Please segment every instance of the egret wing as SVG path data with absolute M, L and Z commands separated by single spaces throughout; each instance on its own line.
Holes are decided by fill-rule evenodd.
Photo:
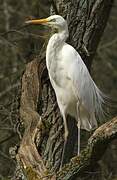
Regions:
M 68 76 L 71 80 L 73 85 L 73 90 L 75 94 L 75 95 L 89 113 L 95 113 L 99 115 L 99 113 L 103 114 L 102 105 L 104 101 L 102 92 L 100 91 L 92 79 L 86 66 L 80 56 L 77 52 L 72 46 L 68 45 L 66 46 L 67 50 L 67 56 L 69 64 Z

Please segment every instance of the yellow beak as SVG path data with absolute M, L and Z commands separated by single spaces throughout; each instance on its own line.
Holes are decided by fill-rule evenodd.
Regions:
M 24 23 L 28 24 L 44 24 L 48 22 L 49 22 L 47 18 L 43 19 L 41 19 L 29 20 Z

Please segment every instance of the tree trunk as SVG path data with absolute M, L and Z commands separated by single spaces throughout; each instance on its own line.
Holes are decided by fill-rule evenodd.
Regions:
M 117 118 L 116 118 L 97 129 L 89 140 L 87 146 L 78 158 L 77 156 L 70 160 L 72 156 L 75 143 L 74 139 L 77 133 L 70 132 L 71 139 L 67 140 L 73 142 L 70 146 L 69 145 L 69 141 L 67 147 L 71 147 L 66 150 L 66 157 L 65 162 L 68 162 L 68 157 L 70 162 L 64 167 L 59 171 L 59 167 L 61 162 L 61 158 L 63 145 L 63 137 L 64 131 L 62 118 L 59 111 L 56 101 L 55 95 L 50 83 L 45 63 L 45 56 L 43 55 L 38 57 L 31 62 L 27 64 L 22 80 L 22 86 L 20 106 L 20 117 L 23 121 L 25 126 L 25 130 L 24 134 L 17 156 L 18 162 L 21 162 L 22 166 L 26 175 L 28 180 L 41 179 L 56 179 L 65 180 L 73 178 L 75 174 L 79 174 L 88 168 L 92 163 L 96 163 L 101 157 L 105 150 L 109 142 L 116 137 L 117 133 Z M 61 15 L 66 18 L 69 26 L 69 30 L 70 34 L 68 41 L 80 53 L 88 68 L 90 71 L 92 60 L 108 19 L 109 14 L 113 0 L 91 0 L 90 2 L 87 0 L 67 0 L 56 0 L 56 3 L 54 3 L 53 10 L 56 11 Z M 73 120 L 69 116 L 69 121 L 71 129 L 76 129 L 75 124 Z M 98 154 L 97 146 L 102 148 L 102 153 Z

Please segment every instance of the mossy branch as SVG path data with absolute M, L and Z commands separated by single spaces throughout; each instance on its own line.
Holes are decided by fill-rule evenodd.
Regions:
M 99 127 L 93 134 L 88 141 L 88 144 L 86 148 L 82 151 L 80 156 L 79 157 L 77 156 L 71 159 L 69 163 L 64 166 L 61 171 L 57 172 L 57 180 L 68 180 L 76 174 L 80 174 L 81 172 L 85 171 L 86 168 L 95 164 L 96 164 L 97 161 L 100 160 L 105 151 L 107 146 L 108 146 L 108 143 L 117 138 L 117 117 L 115 117 L 115 118 Z

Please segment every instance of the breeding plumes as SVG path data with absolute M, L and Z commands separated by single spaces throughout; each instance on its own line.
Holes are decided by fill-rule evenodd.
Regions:
M 96 115 L 99 116 L 103 114 L 103 110 L 102 106 L 104 102 L 103 94 L 98 88 L 92 79 L 89 73 L 87 68 L 82 59 L 76 50 L 70 45 L 65 42 L 69 35 L 67 23 L 64 18 L 58 15 L 54 15 L 45 19 L 33 20 L 26 21 L 26 23 L 31 24 L 41 24 L 49 26 L 57 29 L 57 32 L 50 38 L 47 46 L 46 55 L 46 63 L 49 75 L 50 80 L 55 92 L 57 100 L 58 105 L 63 118 L 64 125 L 65 131 L 64 139 L 64 143 L 62 159 L 63 161 L 63 157 L 68 135 L 68 131 L 66 118 L 67 114 L 68 114 L 75 118 L 77 122 L 78 132 L 78 156 L 80 152 L 80 129 L 84 129 L 88 131 L 97 127 Z

